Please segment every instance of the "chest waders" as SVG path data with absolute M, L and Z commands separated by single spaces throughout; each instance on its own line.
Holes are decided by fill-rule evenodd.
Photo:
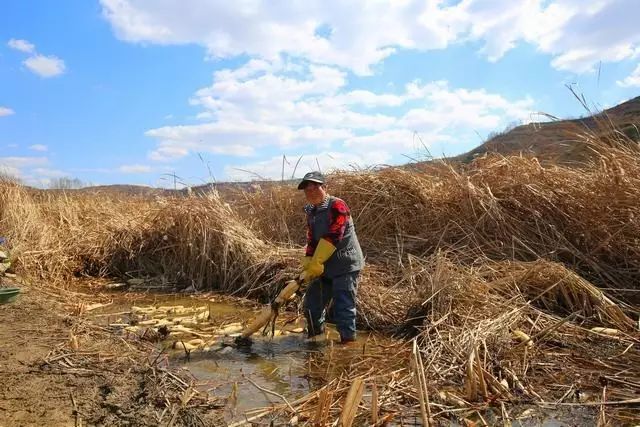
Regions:
M 311 282 L 305 294 L 304 303 L 304 308 L 308 332 L 310 337 L 324 333 L 325 310 L 330 301 L 333 300 L 334 321 L 343 342 L 355 339 L 355 328 L 357 280 L 360 271 L 364 265 L 363 255 L 355 231 L 354 223 L 350 217 L 345 226 L 343 237 L 336 245 L 336 250 L 324 265 L 324 272 L 321 277 Z M 316 248 L 319 240 L 328 234 L 332 218 L 331 208 L 336 198 L 330 197 L 328 201 L 320 206 L 309 210 L 307 214 L 307 222 L 312 235 L 312 243 Z

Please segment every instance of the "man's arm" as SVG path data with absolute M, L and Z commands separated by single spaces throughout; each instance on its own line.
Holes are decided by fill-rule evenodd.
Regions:
M 345 202 L 340 199 L 336 199 L 332 205 L 331 210 L 331 221 L 327 235 L 322 237 L 335 246 L 343 239 L 347 223 L 350 217 L 350 211 Z

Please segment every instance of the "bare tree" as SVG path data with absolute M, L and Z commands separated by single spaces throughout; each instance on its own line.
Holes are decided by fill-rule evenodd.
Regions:
M 61 189 L 65 190 L 70 189 L 77 189 L 81 188 L 85 185 L 81 180 L 77 178 L 65 177 L 61 177 L 59 178 L 55 178 L 51 179 L 49 186 L 50 189 Z

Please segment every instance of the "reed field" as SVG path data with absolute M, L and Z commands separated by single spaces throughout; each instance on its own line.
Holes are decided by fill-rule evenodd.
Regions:
M 368 170 L 330 173 L 328 191 L 349 203 L 367 263 L 359 287 L 358 326 L 401 338 L 403 343 L 382 353 L 356 356 L 338 380 L 333 380 L 304 398 L 270 410 L 286 417 L 319 424 L 351 411 L 362 424 L 381 424 L 403 413 L 413 413 L 426 426 L 479 411 L 491 407 L 505 426 L 523 404 L 556 409 L 561 405 L 582 405 L 593 410 L 599 425 L 631 423 L 638 418 L 640 399 L 640 145 L 623 134 L 612 131 L 605 138 L 594 132 L 578 134 L 589 159 L 576 167 L 541 163 L 535 157 L 486 155 L 463 165 L 444 161 Z M 86 192 L 53 192 L 28 189 L 10 180 L 0 183 L 0 234 L 8 239 L 16 272 L 43 286 L 66 287 L 72 277 L 144 278 L 174 288 L 188 287 L 269 301 L 297 270 L 305 234 L 302 194 L 293 185 L 271 185 L 249 191 L 212 191 L 204 195 L 178 195 L 147 197 L 93 195 Z M 318 372 L 325 372 L 333 362 L 327 357 L 317 360 Z

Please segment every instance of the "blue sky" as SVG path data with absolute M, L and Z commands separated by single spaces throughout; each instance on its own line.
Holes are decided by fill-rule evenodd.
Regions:
M 296 176 L 318 165 L 324 170 L 401 163 L 426 155 L 423 144 L 435 155 L 456 155 L 479 145 L 487 135 L 510 124 L 542 120 L 537 111 L 571 118 L 585 113 L 564 85 L 570 84 L 598 109 L 640 95 L 640 31 L 636 30 L 640 4 L 637 0 L 574 0 L 350 1 L 225 2 L 210 0 L 69 0 L 62 2 L 35 0 L 2 2 L 0 12 L 0 169 L 32 185 L 46 187 L 52 179 L 66 176 L 97 184 L 127 183 L 160 186 L 174 185 L 167 175 L 175 173 L 187 185 L 216 180 L 281 177 L 282 155 L 286 155 L 285 176 L 292 176 L 297 159 L 302 156 Z

